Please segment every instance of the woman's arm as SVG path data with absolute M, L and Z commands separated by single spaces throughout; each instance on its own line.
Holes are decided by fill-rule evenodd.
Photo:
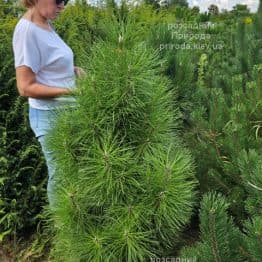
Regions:
M 45 85 L 37 83 L 35 73 L 29 67 L 25 66 L 20 66 L 16 68 L 16 77 L 18 90 L 20 95 L 25 97 L 40 98 L 52 98 L 65 95 L 69 95 L 71 92 L 69 89 L 57 87 L 52 87 Z

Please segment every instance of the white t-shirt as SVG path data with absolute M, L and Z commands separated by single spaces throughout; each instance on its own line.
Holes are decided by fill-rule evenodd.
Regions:
M 24 18 L 21 18 L 16 25 L 13 36 L 13 48 L 15 64 L 15 68 L 22 65 L 30 67 L 36 76 L 36 81 L 41 84 L 47 85 L 51 87 L 74 88 L 75 86 L 75 79 L 74 68 L 73 53 L 71 49 L 59 36 L 54 30 L 49 31 L 44 29 L 30 21 Z M 29 97 L 29 103 L 31 107 L 39 109 L 48 110 L 58 107 L 64 106 L 66 104 L 71 103 L 75 104 L 75 98 L 71 97 L 62 97 L 39 99 Z

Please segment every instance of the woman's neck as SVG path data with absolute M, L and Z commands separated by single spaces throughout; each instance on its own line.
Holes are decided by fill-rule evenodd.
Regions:
M 24 17 L 33 22 L 43 27 L 47 27 L 48 26 L 48 22 L 47 18 L 40 14 L 40 12 L 34 7 L 33 7 L 29 9 L 28 10 L 25 14 Z
M 29 9 L 28 9 L 26 13 L 25 13 L 23 17 L 37 25 L 42 28 L 49 31 L 52 31 L 48 22 L 48 19 L 40 14 L 36 8 L 31 8 Z

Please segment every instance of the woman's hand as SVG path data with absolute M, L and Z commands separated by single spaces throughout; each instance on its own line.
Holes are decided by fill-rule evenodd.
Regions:
M 86 72 L 83 68 L 75 66 L 74 67 L 74 72 L 77 77 L 85 77 L 87 73 Z

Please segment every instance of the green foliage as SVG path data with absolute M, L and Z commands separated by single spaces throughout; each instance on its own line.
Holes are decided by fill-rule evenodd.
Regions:
M 208 8 L 208 13 L 210 13 L 212 15 L 218 15 L 219 14 L 219 10 L 218 6 L 217 6 L 213 4 L 211 4 Z
M 12 50 L 12 35 L 15 25 L 18 20 L 16 16 L 22 9 L 15 6 L 10 2 L 0 6 L 0 10 L 7 15 L 1 20 L 0 31 L 0 81 L 1 85 L 0 96 L 0 218 L 1 224 L 0 228 L 1 238 L 13 235 L 19 236 L 31 228 L 35 227 L 39 221 L 38 214 L 41 211 L 46 199 L 46 182 L 47 174 L 44 159 L 38 142 L 34 137 L 29 125 L 28 118 L 28 105 L 26 99 L 19 96 L 17 92 L 13 57 Z M 58 33 L 71 45 L 74 50 L 77 65 L 82 65 L 90 51 L 90 47 L 92 43 L 97 36 L 102 35 L 101 29 L 97 28 L 100 13 L 92 8 L 82 5 L 76 5 L 74 6 L 68 6 L 63 14 L 55 23 Z M 85 35 L 80 33 L 85 31 Z
M 0 231 L 1 241 L 6 237 L 11 235 L 15 236 L 25 232 L 36 225 L 38 222 L 37 215 L 44 203 L 45 187 L 44 189 L 46 170 L 45 172 L 44 162 L 37 143 L 33 136 L 28 123 L 27 103 L 24 99 L 18 96 L 16 89 L 14 64 L 11 47 L 11 40 L 12 34 L 17 18 L 13 17 L 13 12 L 2 19 L 0 27 L 0 36 L 1 40 L 0 49 L 0 123 Z M 4 13 L 6 7 L 4 5 Z
M 200 218 L 201 241 L 197 242 L 194 246 L 183 248 L 180 253 L 182 257 L 195 257 L 197 261 L 249 261 L 258 261 L 261 256 L 261 240 L 259 244 L 259 238 L 261 238 L 261 218 L 258 217 L 253 220 L 246 223 L 245 228 L 246 234 L 244 234 L 234 225 L 232 217 L 229 216 L 227 212 L 229 205 L 224 196 L 219 193 L 214 192 L 210 192 L 205 194 L 201 203 Z
M 262 159 L 261 154 L 258 154 L 256 150 L 251 149 L 248 153 L 244 150 L 241 152 L 238 158 L 238 165 L 243 179 L 243 183 L 248 193 L 248 197 L 246 201 L 246 208 L 249 214 L 255 216 L 262 213 L 262 198 L 261 194 L 262 188 L 262 180 L 261 176 L 262 172 Z
M 257 215 L 246 221 L 245 221 L 242 233 L 235 225 L 231 216 L 229 216 L 227 211 L 229 204 L 224 196 L 219 193 L 214 192 L 205 193 L 201 203 L 200 215 L 200 228 L 201 232 L 200 237 L 201 241 L 197 242 L 192 246 L 183 248 L 180 253 L 182 257 L 195 257 L 197 261 L 261 261 L 261 232 L 262 221 L 261 216 Z
M 95 39 L 103 34 L 98 27 L 98 22 L 101 16 L 101 12 L 87 5 L 79 4 L 72 5 L 67 6 L 56 21 L 54 23 L 56 30 L 61 37 L 72 49 L 74 53 L 75 60 L 75 64 L 83 67 L 88 56 L 90 52 L 90 48 Z
M 262 221 L 261 216 L 259 216 L 255 215 L 252 220 L 250 220 L 246 221 L 245 226 L 245 232 L 246 234 L 244 240 L 245 242 L 248 255 L 248 259 L 251 261 L 261 261 L 262 257 L 261 249 L 262 247 L 261 239 L 262 235 Z
M 233 6 L 233 10 L 231 11 L 234 15 L 235 17 L 239 17 L 249 14 L 250 9 L 249 9 L 247 5 L 243 4 L 235 4 L 237 5 Z
M 217 34 L 219 34 L 219 39 L 223 45 L 223 50 L 218 50 L 208 49 L 200 55 L 197 71 L 192 65 L 189 76 L 192 80 L 188 82 L 196 81 L 197 85 L 193 90 L 188 83 L 187 88 L 183 88 L 187 101 L 191 100 L 194 103 L 187 103 L 187 109 L 184 113 L 191 111 L 189 116 L 184 117 L 189 128 L 184 137 L 194 154 L 198 163 L 197 172 L 197 176 L 200 182 L 201 191 L 205 192 L 211 189 L 219 190 L 228 196 L 231 204 L 230 208 L 237 217 L 238 222 L 246 218 L 246 213 L 244 207 L 244 202 L 247 196 L 247 192 L 240 174 L 241 172 L 239 167 L 237 161 L 241 154 L 242 150 L 255 149 L 260 156 L 261 140 L 261 81 L 261 65 L 257 63 L 253 58 L 251 50 L 246 43 L 246 39 L 255 39 L 255 36 L 251 34 L 252 29 L 250 24 L 245 24 L 240 21 L 236 28 L 234 24 L 230 25 L 233 30 L 227 29 L 222 31 L 224 27 L 220 26 L 210 32 L 212 36 L 209 42 L 210 45 L 218 40 Z M 194 63 L 196 50 L 192 56 L 188 56 L 189 61 L 185 64 L 190 64 Z M 239 27 L 245 30 L 239 34 Z M 178 66 L 176 71 L 183 71 Z M 241 43 L 239 36 L 243 40 Z M 230 39 L 230 45 L 227 44 Z
M 252 33 L 254 37 L 252 39 L 252 44 L 250 47 L 252 58 L 254 62 L 254 64 L 262 64 L 262 4 L 261 0 L 260 0 L 259 7 L 257 13 L 255 14 L 252 26 Z
M 170 4 L 173 5 L 179 6 L 188 7 L 188 2 L 185 0 L 170 0 Z
M 79 84 L 81 107 L 74 111 L 66 112 L 59 125 L 57 138 L 59 166 L 59 177 L 63 176 L 58 198 L 60 204 L 48 224 L 52 225 L 53 218 L 58 229 L 54 242 L 53 257 L 63 257 L 63 261 L 98 261 L 106 257 L 112 261 L 119 257 L 126 261 L 139 261 L 146 257 L 166 255 L 165 248 L 176 243 L 189 244 L 178 234 L 188 221 L 193 205 L 182 206 L 186 202 L 191 203 L 197 200 L 191 189 L 192 158 L 174 135 L 180 133 L 193 155 L 196 165 L 196 173 L 202 194 L 214 189 L 227 196 L 227 202 L 220 194 L 206 197 L 201 209 L 201 240 L 189 249 L 187 257 L 197 256 L 199 262 L 204 257 L 208 261 L 232 258 L 231 249 L 240 251 L 231 261 L 261 261 L 261 239 L 261 85 L 262 44 L 261 37 L 262 9 L 261 0 L 257 14 L 251 14 L 244 5 L 235 6 L 232 12 L 223 11 L 217 15 L 201 14 L 195 9 L 172 5 L 166 8 L 145 4 L 131 8 L 124 3 L 118 8 L 112 2 L 111 8 L 91 7 L 82 0 L 68 5 L 54 25 L 59 34 L 73 48 L 76 64 L 85 68 L 89 74 L 86 80 Z M 33 227 L 44 217 L 37 215 L 45 201 L 45 164 L 39 146 L 29 128 L 26 99 L 17 96 L 11 46 L 11 37 L 17 18 L 24 11 L 10 1 L 0 0 L 0 7 L 0 169 L 0 239 L 4 241 L 11 236 L 28 231 L 28 227 Z M 207 22 L 215 23 L 215 28 L 196 30 L 180 28 L 173 31 L 168 28 L 168 23 Z M 178 49 L 160 48 L 161 44 L 182 44 L 189 43 L 205 43 L 211 47 L 221 43 L 223 49 Z M 36 241 L 18 259 L 33 258 L 35 253 L 42 253 L 47 240 L 38 235 Z M 211 38 L 203 41 L 178 39 L 173 33 L 211 34 Z M 133 18 L 136 27 L 133 31 L 125 23 L 127 16 Z M 120 23 L 113 25 L 107 21 L 113 12 Z M 242 233 L 235 227 L 228 213 L 233 216 Z M 225 234 L 221 224 L 230 229 Z M 53 230 L 46 233 L 49 238 L 54 234 Z M 212 249 L 206 246 L 206 240 L 210 241 Z M 206 218 L 215 219 L 211 225 Z
M 172 245 L 172 241 L 176 235 L 189 221 L 194 203 L 195 193 L 194 165 L 190 154 L 174 134 L 176 126 L 175 122 L 177 109 L 172 105 L 175 92 L 171 91 L 168 79 L 160 74 L 163 70 L 160 64 L 164 63 L 151 48 L 144 49 L 139 40 L 139 32 L 133 19 L 118 22 L 114 19 L 106 22 L 107 36 L 104 41 L 97 42 L 91 49 L 91 55 L 87 66 L 89 75 L 79 83 L 76 93 L 78 104 L 75 109 L 65 111 L 49 137 L 49 147 L 54 151 L 57 162 L 56 176 L 60 184 L 56 192 L 57 205 L 53 209 L 55 224 L 58 228 L 51 257 L 55 260 L 78 261 L 143 261 L 155 256 Z

